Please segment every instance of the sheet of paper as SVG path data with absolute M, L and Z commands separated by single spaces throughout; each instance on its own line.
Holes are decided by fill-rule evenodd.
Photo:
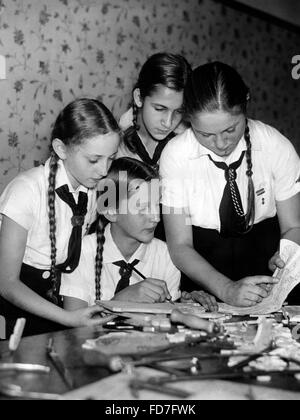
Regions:
M 286 266 L 282 269 L 277 269 L 273 276 L 279 279 L 279 283 L 274 286 L 270 295 L 257 305 L 250 307 L 237 307 L 228 305 L 223 303 L 219 304 L 219 311 L 223 313 L 228 313 L 236 315 L 262 315 L 271 313 L 280 310 L 288 295 L 300 281 L 300 246 L 293 242 L 285 239 L 280 240 L 280 255 Z

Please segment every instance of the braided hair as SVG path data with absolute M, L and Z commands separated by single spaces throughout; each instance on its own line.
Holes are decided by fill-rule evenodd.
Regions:
M 133 90 L 139 89 L 141 98 L 143 101 L 147 96 L 151 96 L 160 84 L 161 85 L 177 92 L 183 91 L 187 83 L 188 77 L 191 72 L 191 68 L 186 59 L 182 56 L 177 54 L 162 53 L 158 53 L 151 56 L 144 64 L 139 74 L 138 80 Z M 138 120 L 139 110 L 134 98 L 132 101 L 133 117 L 133 125 L 126 130 L 124 138 L 124 144 L 131 152 L 136 153 L 136 148 L 132 134 L 139 130 Z
M 81 98 L 72 102 L 63 109 L 55 122 L 51 137 L 51 142 L 55 139 L 59 139 L 68 147 L 73 147 L 81 144 L 86 140 L 100 135 L 104 135 L 110 132 L 120 132 L 118 125 L 110 111 L 101 103 L 95 99 Z M 50 278 L 52 287 L 47 294 L 48 299 L 56 304 L 58 303 L 59 283 L 56 267 L 56 255 L 57 251 L 56 244 L 56 225 L 55 198 L 56 175 L 58 170 L 58 165 L 59 157 L 51 147 L 50 168 L 48 182 L 48 207 L 49 229 L 49 235 L 51 250 L 50 259 L 51 257 Z
M 247 111 L 247 106 L 250 99 L 250 94 L 249 89 L 237 71 L 230 66 L 220 62 L 213 62 L 198 67 L 191 73 L 184 92 L 185 100 L 185 119 L 190 121 L 192 116 L 198 113 L 203 112 L 211 113 L 220 110 L 233 114 L 241 113 L 246 115 Z M 247 212 L 245 216 L 245 231 L 242 233 L 247 233 L 253 226 L 255 215 L 255 200 L 254 186 L 252 177 L 253 173 L 252 168 L 252 148 L 248 121 L 246 118 L 246 123 L 244 135 L 247 147 L 246 154 L 248 185 Z
M 120 194 L 120 189 L 125 190 L 121 186 L 125 184 L 126 186 L 126 190 L 129 191 L 129 185 L 134 180 L 142 180 L 146 182 L 149 182 L 154 179 L 159 179 L 159 174 L 153 167 L 145 163 L 130 157 L 123 157 L 113 161 L 107 176 L 103 181 L 103 185 L 107 183 L 107 181 L 113 181 L 115 187 L 114 192 L 115 193 L 114 202 L 116 209 L 114 210 L 118 210 L 121 203 L 119 202 Z M 95 260 L 95 280 L 96 300 L 101 300 L 101 276 L 103 257 L 104 239 L 104 235 L 103 233 L 105 225 L 104 216 L 103 217 L 104 208 L 98 205 L 99 218 L 96 231 L 97 241 L 97 250 Z M 106 187 L 100 185 L 99 189 L 106 192 Z M 105 208 L 109 203 L 105 202 Z

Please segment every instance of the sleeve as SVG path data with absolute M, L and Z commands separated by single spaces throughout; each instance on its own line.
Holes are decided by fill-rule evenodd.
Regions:
M 95 274 L 95 264 L 96 240 L 95 235 L 89 235 L 83 239 L 81 255 L 78 267 L 70 274 L 62 273 L 60 291 L 60 295 L 79 299 L 87 302 L 89 306 L 93 306 L 95 299 L 95 288 L 94 284 Z M 95 241 L 95 247 L 90 241 L 94 239 Z M 92 239 L 88 236 L 94 237 Z
M 288 199 L 300 192 L 300 159 L 294 147 L 290 141 L 275 129 L 273 129 L 272 150 L 271 157 L 272 155 L 272 170 L 274 181 L 275 201 L 283 201 Z M 275 147 L 273 146 L 275 141 Z
M 176 301 L 176 300 L 180 299 L 181 295 L 180 288 L 180 282 L 181 274 L 180 272 L 173 263 L 170 256 L 167 245 L 163 242 L 164 250 L 158 254 L 161 256 L 161 267 L 165 267 L 163 276 L 162 280 L 163 280 L 167 283 L 168 289 L 172 297 L 172 300 Z
M 33 225 L 35 217 L 35 212 L 37 208 L 37 201 L 40 195 L 37 189 L 36 191 L 29 181 L 22 177 L 17 177 L 7 186 L 0 198 L 0 214 L 8 217 L 17 223 L 25 229 L 29 231 Z
M 160 159 L 160 172 L 162 187 L 162 194 L 161 203 L 167 207 L 180 208 L 188 208 L 187 190 L 184 188 L 187 181 L 185 177 L 186 171 L 188 166 L 180 155 L 179 151 L 171 141 L 164 149 Z

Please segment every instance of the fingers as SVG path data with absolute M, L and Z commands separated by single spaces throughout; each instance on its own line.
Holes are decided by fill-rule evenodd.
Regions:
M 144 282 L 145 285 L 149 285 L 150 288 L 157 293 L 159 293 L 161 297 L 161 300 L 162 302 L 166 300 L 167 299 L 171 299 L 172 297 L 168 289 L 166 282 L 162 280 L 151 278 L 147 278 Z
M 280 268 L 280 269 L 284 268 L 285 264 L 283 260 L 280 257 L 279 252 L 276 252 L 273 257 L 269 260 L 269 269 L 273 272 L 277 269 L 275 268 Z
M 273 289 L 273 285 L 271 284 L 265 284 L 261 283 L 259 287 L 263 288 L 265 291 L 269 292 Z
M 116 315 L 109 315 L 105 317 L 94 318 L 90 319 L 89 324 L 91 326 L 99 326 L 111 321 L 115 319 L 116 317 Z
M 261 298 L 261 299 L 265 298 L 269 296 L 269 292 L 264 289 L 263 287 L 251 285 L 249 288 L 249 293 L 254 294 L 256 296 Z
M 211 312 L 215 312 L 218 311 L 218 306 L 215 298 L 211 295 L 203 291 L 193 291 L 191 294 L 193 300 L 199 303 L 207 310 Z
M 193 299 L 191 293 L 184 291 L 182 291 L 181 296 L 181 301 L 193 301 Z
M 280 281 L 275 277 L 265 276 L 254 276 L 246 278 L 246 282 L 247 284 L 251 284 L 258 285 L 263 283 L 265 284 L 269 284 L 274 285 L 272 284 L 276 284 Z

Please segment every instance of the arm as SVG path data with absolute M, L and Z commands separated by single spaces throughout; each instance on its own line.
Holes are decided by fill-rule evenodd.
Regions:
M 300 192 L 294 196 L 286 200 L 282 201 L 277 201 L 276 204 L 277 213 L 281 232 L 281 238 L 290 240 L 300 245 Z M 273 272 L 277 268 L 284 268 L 284 263 L 281 259 L 278 250 L 274 255 L 269 262 L 269 267 Z
M 88 302 L 83 301 L 83 300 L 72 297 L 66 296 L 64 296 L 63 299 L 63 305 L 65 310 L 70 311 L 74 311 L 80 309 L 87 308 L 88 306 Z
M 203 287 L 221 300 L 229 304 L 239 306 L 250 306 L 259 302 L 264 298 L 268 296 L 269 292 L 259 285 L 263 283 L 270 284 L 274 284 L 278 281 L 267 276 L 259 276 L 247 277 L 237 282 L 234 282 L 219 272 L 211 265 L 194 249 L 193 242 L 192 227 L 186 224 L 186 216 L 182 208 L 181 214 L 174 214 L 174 209 L 163 206 L 163 214 L 167 241 L 171 257 L 176 266 L 196 283 L 199 287 Z
M 300 192 L 298 194 L 284 201 L 277 201 L 276 204 L 277 211 L 281 232 L 281 238 L 287 239 L 292 241 L 300 245 Z
M 43 318 L 71 327 L 89 325 L 94 325 L 96 321 L 91 319 L 95 313 L 100 311 L 96 309 L 91 310 L 77 311 L 73 313 L 64 310 L 58 307 L 44 299 L 37 294 L 20 281 L 20 273 L 26 246 L 27 238 L 27 230 L 22 227 L 11 219 L 3 215 L 0 236 L 0 265 L 1 269 L 0 276 L 0 294 L 7 300 L 16 306 L 24 310 Z
M 195 251 L 193 244 L 192 226 L 186 224 L 186 216 L 183 210 L 178 214 L 174 214 L 174 210 L 163 206 L 163 216 L 167 241 L 171 257 L 176 266 L 196 283 L 199 287 L 203 287 L 211 293 L 223 300 L 226 288 L 231 282 L 231 280 L 219 273 L 199 254 Z

